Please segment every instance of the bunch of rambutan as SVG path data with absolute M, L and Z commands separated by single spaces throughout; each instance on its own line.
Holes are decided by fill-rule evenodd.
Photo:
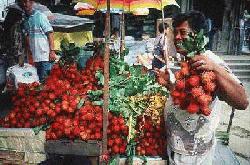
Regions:
M 192 69 L 190 65 L 190 63 L 185 61 L 180 64 L 181 68 L 181 70 L 180 70 L 175 73 L 176 83 L 174 88 L 171 92 L 171 95 L 173 99 L 174 104 L 179 106 L 182 110 L 186 110 L 190 113 L 201 113 L 207 116 L 210 115 L 211 111 L 210 105 L 212 101 L 213 96 L 216 89 L 216 76 L 213 71 L 208 71 L 200 72 Z

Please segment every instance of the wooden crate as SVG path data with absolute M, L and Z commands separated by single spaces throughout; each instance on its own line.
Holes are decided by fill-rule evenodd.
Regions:
M 102 151 L 102 142 L 100 141 L 86 141 L 88 142 L 77 140 L 73 141 L 65 140 L 51 140 L 46 142 L 45 146 L 45 150 L 48 155 L 49 155 L 48 159 L 52 161 L 54 160 L 55 162 L 54 164 L 58 164 L 59 161 L 60 164 L 60 160 L 56 161 L 56 157 L 63 157 L 61 161 L 65 163 L 69 162 L 70 160 L 75 161 L 70 163 L 75 164 L 87 164 L 98 165 L 99 163 L 99 156 L 101 155 Z
M 45 149 L 46 153 L 52 154 L 69 155 L 89 156 L 93 156 L 92 157 L 96 156 L 100 156 L 101 154 L 102 145 L 101 141 L 88 141 L 88 142 L 77 140 L 73 141 L 65 140 L 50 140 L 52 141 L 47 141 L 45 145 Z
M 24 164 L 28 162 L 25 162 L 25 153 L 23 152 L 7 151 L 0 151 L 0 164 Z
M 148 157 L 146 158 L 146 162 L 145 162 L 141 159 L 136 157 L 133 159 L 133 165 L 144 165 L 145 163 L 150 165 L 167 165 L 167 160 L 164 160 L 160 158 L 154 158 Z M 127 158 L 120 158 L 118 162 L 120 162 L 117 164 L 121 165 L 125 165 L 127 164 L 126 159 Z
M 37 136 L 32 129 L 24 128 L 17 129 L 15 128 L 0 128 L 0 164 L 37 164 L 45 160 L 46 160 L 46 156 L 44 148 L 45 140 L 45 132 L 40 132 Z

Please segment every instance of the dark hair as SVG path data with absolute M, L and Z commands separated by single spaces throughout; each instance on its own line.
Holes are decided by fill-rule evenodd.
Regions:
M 163 27 L 163 23 L 160 23 L 158 27 L 160 33 L 163 33 L 164 31 L 164 27 L 165 25 L 165 29 L 166 29 L 170 26 L 166 23 L 165 22 Z
M 174 16 L 173 19 L 173 24 L 172 22 L 173 28 L 175 28 L 181 24 L 182 23 L 186 21 L 187 21 L 191 29 L 196 32 L 199 32 L 201 29 L 206 30 L 206 28 L 207 28 L 204 14 L 199 11 L 189 11 L 191 12 L 184 13 L 180 13 Z

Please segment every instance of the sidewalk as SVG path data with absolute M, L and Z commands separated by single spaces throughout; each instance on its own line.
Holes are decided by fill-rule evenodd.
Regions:
M 229 142 L 229 146 L 235 154 L 242 165 L 249 165 L 250 163 L 250 106 L 244 111 L 240 110 L 236 110 L 231 129 L 230 133 Z M 223 107 L 223 111 L 221 113 L 221 120 L 220 124 L 218 128 L 219 131 L 226 131 L 227 129 L 228 124 L 231 112 L 231 107 L 226 104 L 226 103 L 222 102 Z M 250 99 L 250 82 L 243 82 L 244 85 L 247 91 L 248 98 Z

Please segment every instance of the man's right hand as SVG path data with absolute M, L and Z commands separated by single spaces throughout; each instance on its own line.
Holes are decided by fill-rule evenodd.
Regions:
M 49 54 L 49 60 L 51 61 L 55 61 L 56 59 L 56 54 L 54 50 L 51 50 Z
M 167 69 L 167 68 L 163 71 L 157 68 L 154 68 L 154 72 L 156 73 L 156 79 L 159 84 L 164 86 L 168 88 L 171 83 L 170 82 L 170 75 Z

